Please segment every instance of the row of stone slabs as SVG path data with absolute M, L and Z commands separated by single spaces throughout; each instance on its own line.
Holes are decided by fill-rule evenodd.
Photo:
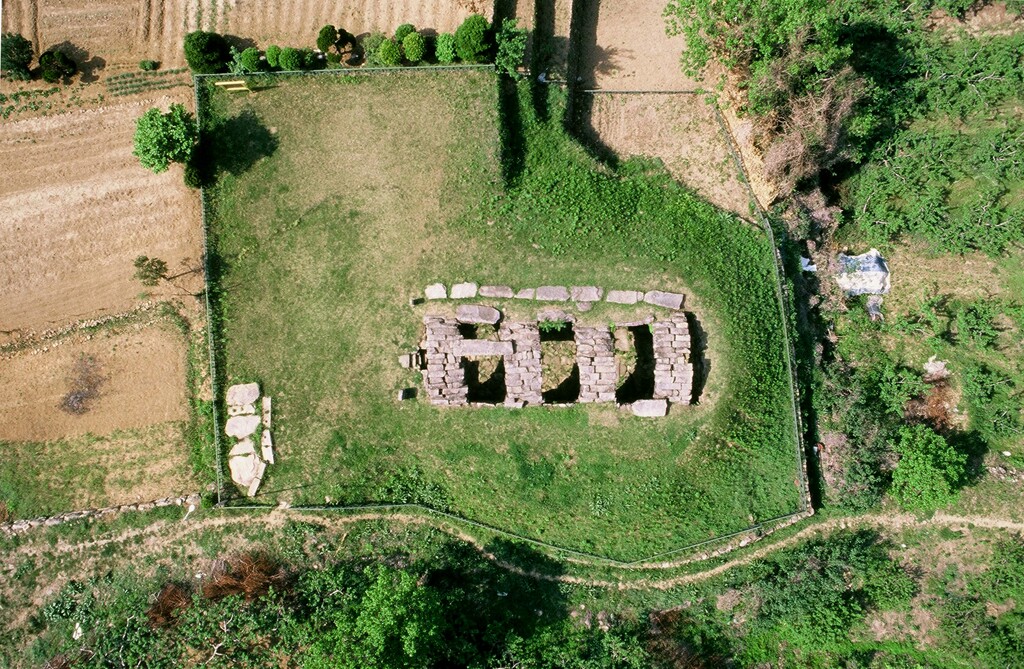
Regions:
M 656 306 L 677 310 L 682 308 L 684 301 L 684 294 L 654 290 L 643 291 L 627 290 L 612 290 L 605 293 L 603 288 L 595 286 L 544 286 L 514 290 L 511 286 L 488 285 L 480 286 L 472 281 L 452 285 L 450 293 L 443 283 L 431 284 L 424 289 L 424 295 L 429 300 L 456 299 L 473 299 L 477 297 L 514 299 L 559 302 L 573 301 L 580 305 L 589 305 L 602 300 L 616 304 L 631 305 L 643 302 Z
M 255 383 L 233 385 L 229 387 L 226 396 L 226 401 L 229 417 L 225 425 L 225 433 L 236 440 L 228 454 L 228 464 L 232 480 L 238 485 L 246 489 L 249 497 L 255 496 L 265 474 L 267 466 L 275 462 L 271 433 L 272 415 L 272 402 L 270 397 L 264 395 L 261 402 L 259 385 Z M 259 451 L 257 451 L 254 440 L 257 433 L 261 434 Z M 261 412 L 257 415 L 256 404 L 260 404 Z
M 496 308 L 482 305 L 459 305 L 454 319 L 432 314 L 424 317 L 425 336 L 417 353 L 403 356 L 402 364 L 408 367 L 417 366 L 422 369 L 428 399 L 432 404 L 444 406 L 463 406 L 469 404 L 464 361 L 468 359 L 495 356 L 502 357 L 505 369 L 505 406 L 518 407 L 543 404 L 542 388 L 541 331 L 539 323 L 501 321 L 497 340 L 466 339 L 458 327 L 464 324 L 497 324 L 502 315 Z M 635 414 L 645 416 L 664 416 L 670 403 L 689 405 L 692 392 L 693 365 L 690 359 L 691 341 L 685 313 L 675 313 L 665 319 L 650 322 L 654 353 L 654 390 L 652 398 L 633 402 L 631 408 Z M 618 374 L 611 328 L 576 325 L 573 330 L 580 386 L 578 401 L 582 403 L 615 402 Z M 552 320 L 549 314 L 541 313 L 538 320 Z

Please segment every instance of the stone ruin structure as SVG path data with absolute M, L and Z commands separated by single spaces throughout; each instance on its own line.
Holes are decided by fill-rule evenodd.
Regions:
M 255 383 L 231 385 L 227 390 L 226 401 L 229 417 L 225 425 L 225 433 L 236 440 L 228 454 L 228 462 L 231 478 L 237 484 L 246 489 L 249 497 L 255 496 L 264 476 L 267 466 L 275 463 L 271 433 L 272 414 L 272 402 L 270 397 L 264 395 L 261 402 L 259 385 Z M 260 443 L 258 451 L 254 440 L 257 433 L 260 433 Z M 259 400 L 261 412 L 257 414 L 256 405 Z
M 418 351 L 400 357 L 402 366 L 422 369 L 427 400 L 438 406 L 482 406 L 489 403 L 471 402 L 466 375 L 467 360 L 498 356 L 504 368 L 504 406 L 516 407 L 544 405 L 541 324 L 546 321 L 571 323 L 575 318 L 560 310 L 542 310 L 536 322 L 511 322 L 503 320 L 500 312 L 491 306 L 464 304 L 457 306 L 455 317 L 428 314 L 424 317 L 425 333 Z M 666 318 L 618 324 L 621 328 L 649 325 L 653 342 L 653 394 L 630 403 L 634 414 L 646 416 L 664 416 L 669 403 L 689 405 L 692 399 L 694 366 L 691 357 L 691 339 L 686 315 L 681 311 L 683 295 L 656 291 L 611 291 L 605 300 L 621 304 L 635 304 L 642 301 L 672 310 Z M 583 403 L 614 403 L 619 382 L 619 368 L 611 326 L 601 327 L 574 325 L 572 335 L 575 346 L 575 361 L 579 374 L 579 392 L 576 401 Z M 508 287 L 484 287 L 479 292 L 483 295 L 550 301 L 567 301 L 574 298 L 586 298 L 585 307 L 600 299 L 605 291 L 595 287 L 545 287 L 515 291 Z M 497 339 L 468 339 L 459 327 L 469 325 L 496 325 Z M 477 284 L 456 284 L 451 292 L 454 299 L 476 298 Z M 427 288 L 428 299 L 449 299 L 443 284 L 435 284 Z

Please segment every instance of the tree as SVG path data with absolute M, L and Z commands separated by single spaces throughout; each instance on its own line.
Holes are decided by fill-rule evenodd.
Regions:
M 449 64 L 454 62 L 456 56 L 455 51 L 455 35 L 448 33 L 442 33 L 437 35 L 435 47 L 435 55 L 439 63 L 444 64 Z
M 482 62 L 489 48 L 488 39 L 489 23 L 483 15 L 475 14 L 468 17 L 457 29 L 455 35 L 455 49 L 458 56 L 462 61 L 469 63 Z
M 517 76 L 518 67 L 524 62 L 528 33 L 526 29 L 519 27 L 517 20 L 505 18 L 503 22 L 501 29 L 497 36 L 497 54 L 495 62 L 496 69 L 500 72 L 504 72 L 512 76 Z
M 155 286 L 163 279 L 167 279 L 167 274 L 168 268 L 166 262 L 157 258 L 150 258 L 144 255 L 140 255 L 134 261 L 135 272 L 134 278 L 140 281 L 144 286 Z
M 184 42 L 184 50 L 187 63 L 193 72 L 206 74 L 222 72 L 230 61 L 229 47 L 225 39 L 217 33 L 201 31 L 194 31 L 186 35 Z
M 279 65 L 279 59 L 281 52 L 281 48 L 277 45 L 269 45 L 266 51 L 266 57 L 268 66 L 272 68 L 277 68 Z
M 11 79 L 18 80 L 27 80 L 31 77 L 29 67 L 34 56 L 32 42 L 21 35 L 16 33 L 3 33 L 0 37 L 0 65 L 4 75 Z
M 164 113 L 156 108 L 152 108 L 139 118 L 134 138 L 134 147 L 133 154 L 139 158 L 142 165 L 156 173 L 165 172 L 171 162 L 186 163 L 191 159 L 198 140 L 198 130 L 194 117 L 180 104 L 172 104 L 168 112 Z
M 377 64 L 377 53 L 386 37 L 383 33 L 378 32 L 374 32 L 365 37 L 362 44 L 365 61 L 372 66 Z
M 426 47 L 425 39 L 421 33 L 413 32 L 405 36 L 402 42 L 402 49 L 406 58 L 410 63 L 415 64 L 423 60 L 425 55 Z
M 303 59 L 302 52 L 298 49 L 287 47 L 281 49 L 278 62 L 281 69 L 287 71 L 294 71 L 301 70 L 303 65 Z
M 54 83 L 60 80 L 71 76 L 77 72 L 77 64 L 68 56 L 63 51 L 53 50 L 41 54 L 39 61 L 42 71 L 42 78 L 49 83 Z
M 416 32 L 414 25 L 406 23 L 399 26 L 395 31 L 394 40 L 397 44 L 402 44 L 408 35 Z
M 955 500 L 956 490 L 963 481 L 966 465 L 966 455 L 957 451 L 941 436 L 925 425 L 914 425 L 901 427 L 896 449 L 900 456 L 899 463 L 893 473 L 891 492 L 896 501 L 906 510 L 933 511 Z
M 324 25 L 319 32 L 316 43 L 319 50 L 326 53 L 332 46 L 336 46 L 339 38 L 338 30 L 332 25 Z
M 401 64 L 401 52 L 397 44 L 393 40 L 385 38 L 382 42 L 375 55 L 375 64 L 387 67 L 394 67 Z

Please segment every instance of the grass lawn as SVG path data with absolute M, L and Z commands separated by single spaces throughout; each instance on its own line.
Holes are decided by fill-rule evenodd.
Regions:
M 204 125 L 222 176 L 207 193 L 219 328 L 218 354 L 227 383 L 257 381 L 274 400 L 276 457 L 256 502 L 304 504 L 418 501 L 536 539 L 622 559 L 634 559 L 739 529 L 799 509 L 800 499 L 792 408 L 770 246 L 760 230 L 699 200 L 653 164 L 628 160 L 615 173 L 595 162 L 561 130 L 564 95 L 554 88 L 540 101 L 525 87 L 501 93 L 491 72 L 407 73 L 380 76 L 269 78 L 266 88 L 247 98 L 209 90 Z M 397 403 L 396 390 L 421 385 L 418 373 L 400 368 L 396 357 L 419 343 L 426 306 L 408 306 L 428 283 L 465 280 L 525 287 L 552 284 L 681 290 L 707 337 L 708 380 L 697 407 L 676 407 L 665 420 L 643 420 L 606 405 L 563 409 L 438 409 L 421 399 Z M 531 317 L 537 306 L 505 304 L 506 317 Z M 600 305 L 579 319 L 607 324 L 613 313 Z

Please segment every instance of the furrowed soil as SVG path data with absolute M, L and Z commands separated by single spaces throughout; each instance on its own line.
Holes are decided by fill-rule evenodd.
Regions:
M 0 342 L 73 321 L 124 312 L 135 306 L 143 289 L 157 297 L 201 290 L 202 277 L 195 269 L 201 265 L 202 247 L 198 196 L 183 185 L 180 165 L 158 176 L 141 167 L 131 151 L 136 120 L 152 103 L 142 101 L 12 122 L 0 126 L 0 208 L 4 213 L 0 224 Z M 140 255 L 164 259 L 172 275 L 183 274 L 175 284 L 146 290 L 134 277 L 133 259 Z M 192 95 L 184 92 L 151 101 L 164 109 L 172 102 L 186 102 Z

